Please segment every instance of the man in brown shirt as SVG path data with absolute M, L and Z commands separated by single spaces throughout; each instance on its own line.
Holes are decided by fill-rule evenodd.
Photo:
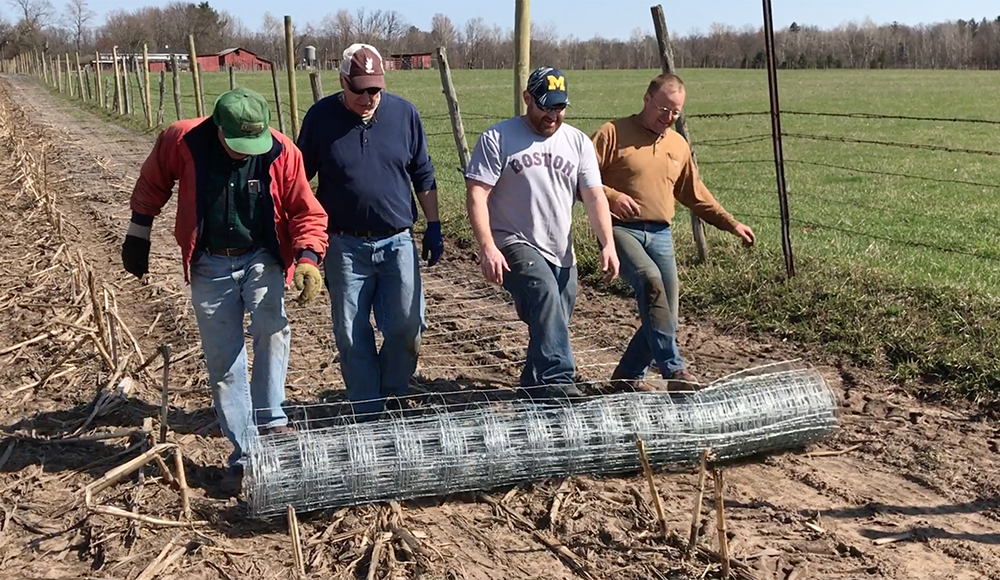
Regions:
M 656 362 L 666 382 L 666 390 L 677 391 L 699 389 L 700 381 L 687 370 L 676 341 L 678 314 L 678 279 L 670 226 L 675 214 L 675 199 L 711 225 L 735 235 L 749 248 L 755 240 L 753 230 L 735 219 L 720 205 L 701 181 L 687 141 L 671 128 L 681 113 L 685 100 L 685 89 L 680 77 L 662 73 L 651 81 L 644 96 L 644 106 L 638 114 L 605 123 L 592 137 L 613 219 L 613 233 L 623 275 L 635 291 L 642 324 L 631 340 L 611 379 L 621 387 L 652 388 L 640 382 L 652 362 Z

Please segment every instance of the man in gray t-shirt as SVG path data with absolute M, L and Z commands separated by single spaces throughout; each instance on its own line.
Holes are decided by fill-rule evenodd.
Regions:
M 572 208 L 577 198 L 582 199 L 592 228 L 601 246 L 601 265 L 608 282 L 618 276 L 619 263 L 612 236 L 611 219 L 592 142 L 583 132 L 562 122 L 569 102 L 564 74 L 558 70 L 544 66 L 531 73 L 523 94 L 528 114 L 499 122 L 480 135 L 466 172 L 468 216 L 480 248 L 479 263 L 485 278 L 511 292 L 519 316 L 530 328 L 527 358 L 520 380 L 521 387 L 531 395 L 583 395 L 574 384 L 575 368 L 567 327 L 575 304 L 577 269 L 571 234 Z

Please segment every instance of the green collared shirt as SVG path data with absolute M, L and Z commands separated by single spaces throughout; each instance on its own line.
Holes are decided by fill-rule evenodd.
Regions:
M 239 160 L 233 159 L 216 139 L 215 145 L 211 147 L 211 157 L 205 165 L 209 168 L 203 177 L 199 176 L 199 185 L 197 189 L 203 217 L 202 247 L 217 249 L 239 249 L 267 247 L 267 227 L 273 227 L 268 217 L 264 185 L 258 178 L 262 156 L 252 156 Z

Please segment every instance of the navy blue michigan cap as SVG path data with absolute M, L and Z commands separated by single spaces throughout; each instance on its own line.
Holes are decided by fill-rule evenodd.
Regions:
M 528 79 L 526 88 L 539 106 L 544 109 L 564 105 L 568 106 L 570 104 L 564 72 L 551 67 L 540 67 L 533 71 Z

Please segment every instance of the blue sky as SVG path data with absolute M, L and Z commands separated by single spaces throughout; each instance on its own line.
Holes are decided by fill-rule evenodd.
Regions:
M 775 27 L 781 28 L 795 22 L 829 28 L 850 20 L 860 21 L 867 17 L 878 24 L 896 21 L 907 24 L 929 23 L 950 20 L 1000 16 L 1000 2 L 984 0 L 957 0 L 939 1 L 917 0 L 842 0 L 835 2 L 808 0 L 771 0 Z M 532 21 L 541 24 L 553 24 L 561 36 L 628 38 L 634 28 L 652 31 L 649 7 L 658 3 L 654 0 L 531 0 Z M 373 0 L 363 4 L 369 10 L 397 10 L 411 23 L 425 30 L 429 29 L 432 15 L 437 12 L 447 14 L 459 27 L 471 18 L 482 17 L 489 25 L 498 24 L 504 28 L 513 28 L 513 0 Z M 762 19 L 761 3 L 756 0 L 700 0 L 681 2 L 659 2 L 664 6 L 668 27 L 672 34 L 686 34 L 696 30 L 707 32 L 715 22 L 740 27 L 747 25 L 759 26 Z M 361 3 L 343 4 L 313 1 L 284 4 L 266 0 L 209 0 L 212 6 L 239 16 L 247 26 L 257 30 L 267 10 L 280 19 L 288 13 L 295 23 L 318 22 L 327 14 L 345 8 L 354 11 Z M 89 0 L 89 6 L 97 13 L 100 23 L 108 11 L 128 6 L 166 4 L 167 0 L 157 1 Z M 3 14 L 10 20 L 15 18 L 7 3 L 2 4 Z M 65 0 L 51 0 L 59 11 L 65 10 Z

